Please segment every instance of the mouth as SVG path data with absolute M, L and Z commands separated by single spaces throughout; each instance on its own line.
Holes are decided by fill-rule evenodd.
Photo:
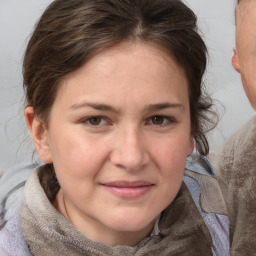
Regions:
M 142 181 L 131 182 L 123 181 L 115 181 L 113 182 L 112 182 L 101 184 L 105 189 L 116 196 L 117 196 L 123 199 L 136 199 L 141 197 L 148 193 L 152 188 L 153 188 L 154 184 L 148 182 Z

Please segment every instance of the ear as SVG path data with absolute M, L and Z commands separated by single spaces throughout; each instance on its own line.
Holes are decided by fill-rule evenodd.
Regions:
M 191 136 L 188 144 L 188 149 L 187 156 L 190 156 L 192 153 L 194 149 L 194 140 Z
M 234 49 L 233 52 L 232 61 L 232 65 L 236 71 L 240 73 L 240 70 L 239 59 L 237 55 L 236 49 Z
M 35 116 L 33 107 L 27 107 L 25 110 L 25 117 L 27 126 L 31 134 L 33 141 L 35 147 L 37 152 L 40 159 L 46 163 L 52 163 L 52 159 L 49 144 L 49 138 L 48 131 L 45 126 L 46 125 Z

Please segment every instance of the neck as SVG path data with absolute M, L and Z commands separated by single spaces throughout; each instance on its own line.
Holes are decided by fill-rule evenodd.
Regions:
M 127 246 L 134 246 L 138 244 L 138 243 L 149 235 L 153 229 L 155 221 L 154 220 L 148 225 L 143 229 L 138 231 L 122 231 L 111 229 L 103 225 L 96 220 L 91 218 L 90 219 L 79 212 L 70 211 L 65 200 L 62 190 L 60 189 L 53 204 L 54 207 L 76 228 L 88 238 L 94 241 L 109 245 L 110 246 L 124 245 Z

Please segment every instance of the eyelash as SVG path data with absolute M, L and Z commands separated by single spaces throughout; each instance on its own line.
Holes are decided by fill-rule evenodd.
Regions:
M 155 115 L 151 117 L 148 120 L 148 122 L 152 122 L 152 124 L 149 125 L 152 125 L 157 126 L 164 127 L 176 122 L 177 121 L 173 118 L 168 116 L 159 115 Z M 164 121 L 162 122 L 164 123 L 158 124 L 153 123 L 153 120 L 155 118 L 160 118 Z
M 146 125 L 152 125 L 162 127 L 168 126 L 168 125 L 176 122 L 177 121 L 173 118 L 168 116 L 158 115 L 153 115 L 155 116 L 152 116 L 146 121 Z M 111 123 L 107 118 L 100 116 L 92 116 L 81 120 L 80 122 L 87 125 L 92 127 L 95 128 L 99 128 L 108 124 L 112 124 Z M 160 121 L 162 118 L 162 123 L 154 123 L 153 119 L 155 118 L 160 118 Z M 93 119 L 99 121 L 99 124 L 92 124 Z M 105 124 L 101 124 L 102 120 L 104 123 Z
M 110 123 L 107 119 L 101 116 L 92 116 L 81 120 L 80 122 L 89 126 L 97 128 L 107 124 L 108 123 Z M 96 119 L 100 120 L 100 123 L 98 124 L 93 124 L 90 122 L 94 120 L 92 119 Z M 103 124 L 99 124 L 103 121 L 105 121 L 105 123 Z

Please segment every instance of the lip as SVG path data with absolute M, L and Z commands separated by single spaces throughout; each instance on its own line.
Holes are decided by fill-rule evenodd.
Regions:
M 145 195 L 146 194 L 153 188 L 154 184 L 144 181 L 129 182 L 127 181 L 113 181 L 115 182 L 110 182 L 102 184 L 101 184 L 106 190 L 115 195 L 123 199 L 137 199 Z

